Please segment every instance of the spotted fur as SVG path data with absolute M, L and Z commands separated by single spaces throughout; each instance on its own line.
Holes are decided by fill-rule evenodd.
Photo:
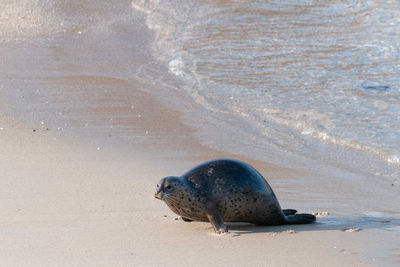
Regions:
M 210 221 L 217 233 L 222 233 L 227 231 L 224 222 L 247 222 L 260 225 L 273 225 L 307 223 L 315 221 L 315 216 L 308 214 L 295 214 L 296 210 L 282 210 L 278 201 L 272 189 L 262 175 L 253 168 L 245 163 L 236 160 L 226 159 L 220 159 L 207 162 L 196 167 L 179 177 L 171 176 L 163 178 L 158 184 L 155 197 L 164 201 L 172 211 L 181 216 L 187 221 Z

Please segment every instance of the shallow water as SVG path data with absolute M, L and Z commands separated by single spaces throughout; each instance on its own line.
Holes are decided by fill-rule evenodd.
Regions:
M 396 1 L 251 1 L 207 1 L 203 4 L 196 1 L 133 1 L 131 6 L 147 15 L 147 26 L 157 34 L 153 49 L 154 55 L 168 66 L 170 73 L 175 75 L 185 83 L 184 87 L 197 102 L 214 113 L 227 114 L 247 121 L 254 139 L 262 140 L 260 146 L 272 145 L 296 154 L 311 155 L 321 150 L 319 157 L 323 157 L 331 147 L 338 147 L 344 151 L 360 152 L 360 158 L 356 168 L 371 164 L 371 157 L 394 167 L 390 173 L 395 176 L 400 165 L 400 83 L 399 62 L 400 3 Z M 380 166 L 370 170 L 374 174 L 383 172 Z M 356 167 L 345 162 L 346 167 Z M 321 144 L 328 144 L 322 150 Z M 236 131 L 240 130 L 240 126 L 236 125 Z

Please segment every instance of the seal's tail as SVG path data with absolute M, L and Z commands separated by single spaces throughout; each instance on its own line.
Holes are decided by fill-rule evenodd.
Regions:
M 310 214 L 295 214 L 293 215 L 289 215 L 285 216 L 286 223 L 289 224 L 306 224 L 314 222 L 316 219 L 316 217 L 314 215 Z

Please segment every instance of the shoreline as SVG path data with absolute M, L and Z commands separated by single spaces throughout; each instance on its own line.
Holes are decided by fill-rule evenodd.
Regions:
M 309 96 L 310 103 L 306 101 L 295 91 L 302 91 L 304 87 L 295 85 L 287 86 L 280 83 L 286 78 L 275 79 L 279 74 L 270 75 L 275 68 L 285 70 L 278 62 L 287 58 L 290 62 L 291 54 L 277 54 L 270 58 L 276 61 L 252 59 L 260 65 L 269 66 L 271 72 L 260 69 L 245 61 L 255 71 L 266 74 L 254 77 L 253 83 L 251 70 L 247 75 L 241 72 L 241 68 L 236 59 L 225 54 L 224 49 L 228 51 L 232 48 L 223 41 L 232 40 L 239 49 L 234 54 L 243 59 L 247 58 L 240 50 L 246 51 L 246 46 L 242 47 L 242 43 L 230 39 L 230 35 L 224 31 L 232 25 L 218 19 L 227 15 L 237 19 L 236 13 L 227 11 L 234 6 L 228 3 L 216 3 L 210 7 L 222 11 L 225 7 L 227 12 L 215 17 L 211 11 L 209 25 L 215 32 L 210 33 L 208 27 L 203 27 L 202 16 L 207 16 L 209 9 L 200 9 L 209 5 L 199 5 L 199 11 L 195 7 L 196 3 L 190 2 L 177 8 L 168 4 L 158 4 L 151 2 L 132 3 L 132 7 L 143 15 L 148 29 L 152 32 L 154 37 L 150 44 L 152 56 L 159 61 L 159 69 L 156 73 L 143 71 L 149 80 L 154 80 L 160 85 L 165 83 L 174 90 L 181 91 L 190 96 L 190 102 L 199 107 L 195 111 L 180 109 L 186 116 L 188 125 L 199 130 L 197 137 L 202 143 L 221 150 L 244 155 L 250 158 L 260 159 L 280 165 L 290 153 L 291 164 L 299 168 L 305 165 L 321 173 L 321 164 L 328 175 L 339 171 L 344 176 L 363 176 L 367 179 L 372 176 L 378 180 L 398 180 L 400 168 L 396 168 L 396 148 L 390 152 L 383 147 L 357 141 L 358 133 L 352 136 L 336 127 L 332 119 L 349 110 L 339 110 L 328 116 L 323 111 L 317 115 L 312 99 L 316 98 L 325 98 L 306 91 L 302 93 Z M 287 106 L 276 107 L 274 103 L 285 99 L 286 95 L 297 95 L 292 101 L 286 99 Z M 280 94 L 272 88 L 279 85 L 283 86 Z M 259 96 L 259 101 L 251 100 L 248 96 Z M 214 57 L 221 57 L 220 63 L 214 61 Z M 326 95 L 333 106 L 337 103 Z M 276 20 L 283 19 L 287 16 L 281 14 Z M 263 48 L 273 54 L 274 49 Z M 314 79 L 309 76 L 306 85 Z M 188 9 L 195 9 L 194 12 L 184 12 Z M 270 36 L 271 32 L 267 31 L 263 35 Z M 233 36 L 239 32 L 232 29 Z M 179 105 L 183 101 L 177 101 L 173 104 Z M 256 89 L 255 84 L 264 85 Z M 202 120 L 198 113 L 207 118 Z M 307 31 L 307 27 L 298 29 Z M 220 66 L 226 66 L 227 72 Z M 211 48 L 215 45 L 216 53 Z M 304 111 L 302 105 L 309 109 Z M 273 26 L 280 28 L 279 23 Z M 251 28 L 256 26 L 250 22 Z M 362 117 L 354 117 L 361 121 Z M 158 90 L 159 95 L 164 90 Z M 324 90 L 331 91 L 323 86 Z M 365 131 L 370 128 L 366 125 Z M 287 31 L 282 30 L 281 35 Z

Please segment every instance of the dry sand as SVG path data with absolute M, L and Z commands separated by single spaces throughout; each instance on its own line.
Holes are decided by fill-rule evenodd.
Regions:
M 374 238 L 374 226 L 358 231 L 356 222 L 322 223 L 318 223 L 300 226 L 260 227 L 243 224 L 229 224 L 230 233 L 222 236 L 215 235 L 210 224 L 197 222 L 185 223 L 169 210 L 165 204 L 152 197 L 157 181 L 164 176 L 179 174 L 203 160 L 218 157 L 236 157 L 251 163 L 269 177 L 293 177 L 298 170 L 291 170 L 215 151 L 199 144 L 189 133 L 193 131 L 184 126 L 176 116 L 164 116 L 174 118 L 176 128 L 187 132 L 184 147 L 179 140 L 174 143 L 170 137 L 163 141 L 162 129 L 158 129 L 152 138 L 143 138 L 135 145 L 137 149 L 131 154 L 108 147 L 97 147 L 78 138 L 71 138 L 59 131 L 40 125 L 36 127 L 18 122 L 8 114 L 0 116 L 0 169 L 0 212 L 1 216 L 0 266 L 206 266 L 365 266 L 374 265 L 374 255 L 369 253 L 366 238 Z M 270 183 L 274 189 L 277 181 L 278 198 L 284 203 L 303 203 L 299 199 L 284 192 L 290 185 L 284 185 L 275 178 Z M 146 112 L 143 108 L 140 112 L 148 117 L 148 122 L 156 120 L 154 109 Z M 176 111 L 169 110 L 158 103 L 164 114 L 171 114 Z M 143 100 L 156 101 L 142 94 Z M 399 258 L 394 258 L 390 263 L 398 262 Z M 168 140 L 168 147 L 161 145 Z M 158 142 L 154 142 L 154 136 L 158 136 Z M 175 154 L 171 158 L 171 152 L 175 148 Z M 395 249 L 392 256 L 397 257 Z M 296 198 L 291 202 L 286 200 Z

